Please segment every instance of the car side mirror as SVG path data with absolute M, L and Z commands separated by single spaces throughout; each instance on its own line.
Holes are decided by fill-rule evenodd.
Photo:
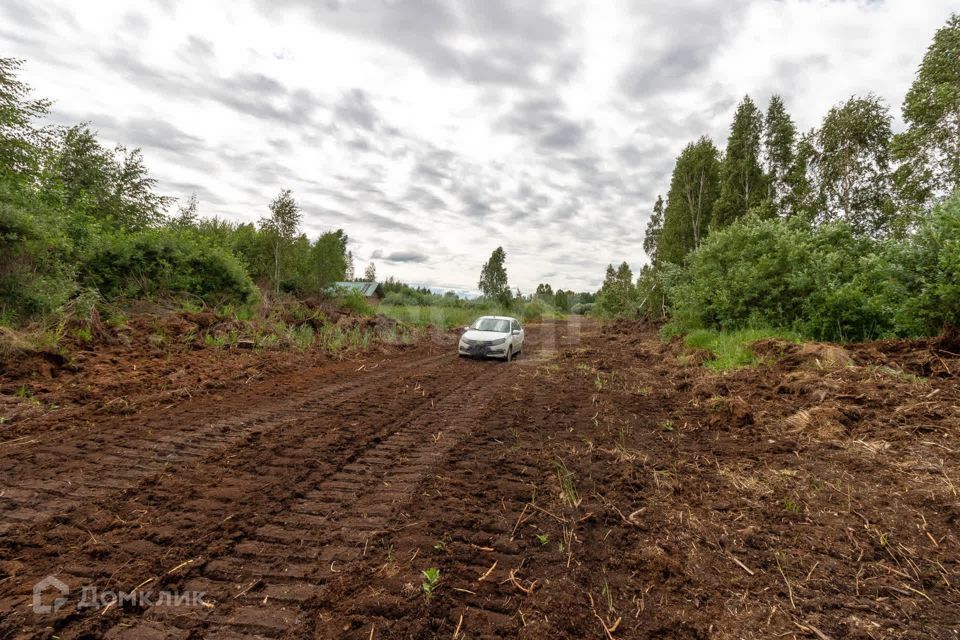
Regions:
M 512 335 L 518 335 L 520 334 L 520 330 L 518 329 L 516 329 L 512 331 Z
M 470 328 L 469 326 L 464 326 L 463 329 L 463 331 L 467 331 L 471 329 Z

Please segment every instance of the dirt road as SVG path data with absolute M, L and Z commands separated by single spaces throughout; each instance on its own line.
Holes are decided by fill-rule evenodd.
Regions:
M 215 638 L 556 638 L 913 637 L 958 638 L 960 619 L 960 496 L 957 360 L 950 374 L 919 377 L 901 366 L 916 353 L 831 354 L 844 361 L 831 366 L 824 353 L 777 353 L 775 365 L 725 376 L 709 373 L 660 343 L 654 330 L 604 328 L 574 322 L 530 326 L 526 354 L 512 364 L 457 359 L 449 338 L 398 354 L 325 365 L 130 415 L 73 414 L 69 427 L 21 429 L 0 447 L 0 637 Z M 34 612 L 33 586 L 50 575 L 70 590 L 53 608 L 59 583 L 51 583 L 38 602 L 57 610 Z M 427 597 L 421 571 L 439 568 L 439 581 Z

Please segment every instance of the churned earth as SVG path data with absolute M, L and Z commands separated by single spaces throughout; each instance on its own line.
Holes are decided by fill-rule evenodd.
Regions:
M 955 338 L 847 346 L 761 342 L 761 365 L 723 374 L 699 366 L 705 355 L 661 342 L 656 327 L 635 323 L 602 325 L 575 319 L 529 326 L 525 353 L 511 364 L 456 358 L 454 334 L 435 335 L 407 348 L 373 348 L 346 359 L 289 352 L 194 350 L 175 356 L 158 351 L 139 362 L 91 355 L 87 372 L 58 373 L 52 361 L 33 384 L 47 411 L 10 410 L 0 429 L 0 638 L 703 638 L 960 638 L 960 349 Z M 50 575 L 70 590 L 55 611 L 35 613 L 33 586 Z M 10 408 L 31 367 L 9 367 L 0 380 Z M 97 376 L 124 376 L 113 388 L 120 401 L 110 398 Z M 39 594 L 38 604 L 53 606 L 57 585 Z

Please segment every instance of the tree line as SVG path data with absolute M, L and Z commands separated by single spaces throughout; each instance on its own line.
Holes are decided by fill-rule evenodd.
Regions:
M 960 196 L 953 196 L 960 188 L 960 18 L 953 14 L 933 38 L 902 105 L 905 132 L 893 134 L 891 109 L 877 95 L 853 96 L 829 110 L 818 127 L 800 132 L 781 97 L 774 94 L 763 111 L 748 94 L 738 103 L 723 152 L 705 135 L 687 144 L 676 160 L 666 198 L 658 197 L 647 225 L 643 248 L 649 259 L 635 282 L 628 263 L 609 267 L 597 301 L 597 311 L 606 315 L 641 315 L 670 318 L 689 327 L 734 328 L 762 324 L 795 329 L 813 337 L 828 339 L 860 339 L 890 335 L 923 335 L 960 321 L 957 282 L 960 278 Z
M 40 121 L 49 113 L 50 101 L 33 98 L 29 87 L 18 78 L 23 60 L 0 57 L 0 323 L 11 325 L 59 314 L 78 298 L 109 301 L 147 297 L 186 296 L 211 304 L 248 304 L 258 299 L 262 290 L 304 296 L 317 295 L 333 282 L 353 277 L 352 255 L 348 249 L 348 237 L 340 228 L 311 239 L 301 231 L 301 209 L 290 190 L 281 190 L 258 223 L 238 223 L 198 216 L 199 203 L 195 195 L 171 213 L 175 200 L 158 193 L 156 180 L 150 176 L 139 148 L 105 147 L 86 124 L 69 127 L 41 126 Z

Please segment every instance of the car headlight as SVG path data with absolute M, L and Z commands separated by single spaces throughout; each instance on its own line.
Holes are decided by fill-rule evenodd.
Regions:
M 506 342 L 506 338 L 502 338 L 500 339 L 494 340 L 488 343 L 491 346 L 495 346 L 504 344 Z

